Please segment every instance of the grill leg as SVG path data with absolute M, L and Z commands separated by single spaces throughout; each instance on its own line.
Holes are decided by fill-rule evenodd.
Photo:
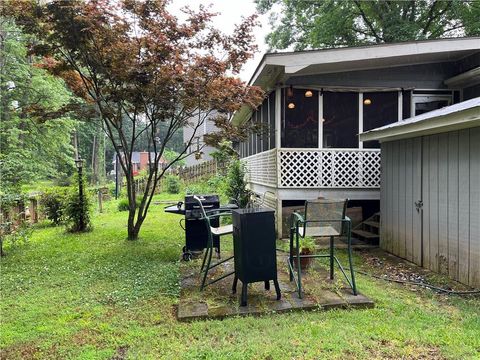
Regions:
M 233 283 L 232 288 L 232 294 L 236 294 L 237 286 L 238 278 L 235 274 Z
M 246 306 L 247 304 L 247 283 L 242 283 L 242 288 L 241 301 L 240 306 Z
M 270 290 L 270 284 L 268 280 L 266 280 L 264 286 L 265 284 L 265 290 Z
M 281 298 L 281 293 L 278 281 L 279 280 L 275 279 L 273 280 L 276 292 L 277 298 L 277 300 L 280 300 Z

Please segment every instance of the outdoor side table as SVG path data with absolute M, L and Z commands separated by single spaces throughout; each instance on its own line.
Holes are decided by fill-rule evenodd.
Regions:
M 258 208 L 256 209 L 242 209 L 232 210 L 235 274 L 232 290 L 235 294 L 238 279 L 242 280 L 242 287 L 241 306 L 247 306 L 247 284 L 261 281 L 265 282 L 265 289 L 269 291 L 269 281 L 273 280 L 278 301 L 281 297 L 280 289 L 277 278 L 276 247 L 276 240 L 274 211 L 267 208 Z

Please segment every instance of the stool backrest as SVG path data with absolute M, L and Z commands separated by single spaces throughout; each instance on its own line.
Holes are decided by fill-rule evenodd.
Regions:
M 348 202 L 348 199 L 319 199 L 317 200 L 305 201 L 305 221 L 323 221 L 320 223 L 311 223 L 306 226 L 317 227 L 330 226 L 339 233 L 342 233 L 343 225 L 341 220 L 345 219 L 346 210 Z M 327 221 L 332 220 L 332 223 Z

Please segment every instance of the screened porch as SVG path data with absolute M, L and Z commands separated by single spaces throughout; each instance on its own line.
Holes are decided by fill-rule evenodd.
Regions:
M 239 150 L 242 160 L 247 166 L 249 182 L 275 188 L 317 188 L 378 189 L 380 185 L 380 144 L 376 141 L 363 142 L 359 140 L 358 133 L 399 121 L 432 108 L 442 107 L 453 102 L 453 91 L 428 92 L 400 89 L 374 89 L 353 91 L 352 89 L 299 87 L 288 86 L 279 88 L 271 92 L 262 105 L 253 112 L 249 121 L 262 125 L 263 131 L 256 134 L 251 134 L 247 141 L 239 144 Z

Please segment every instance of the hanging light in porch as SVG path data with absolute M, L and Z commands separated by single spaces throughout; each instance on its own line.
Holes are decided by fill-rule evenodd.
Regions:
M 294 94 L 293 91 L 293 87 L 291 84 L 287 90 L 287 96 L 288 98 L 292 98 Z
M 372 103 L 371 99 L 367 98 L 365 100 L 364 98 L 363 104 L 366 105 L 371 105 Z
M 291 103 L 288 103 L 287 107 L 290 109 L 294 109 L 295 108 L 295 104 L 293 102 L 289 102 Z
M 309 98 L 313 96 L 313 92 L 311 90 L 307 90 L 305 93 L 305 97 Z

